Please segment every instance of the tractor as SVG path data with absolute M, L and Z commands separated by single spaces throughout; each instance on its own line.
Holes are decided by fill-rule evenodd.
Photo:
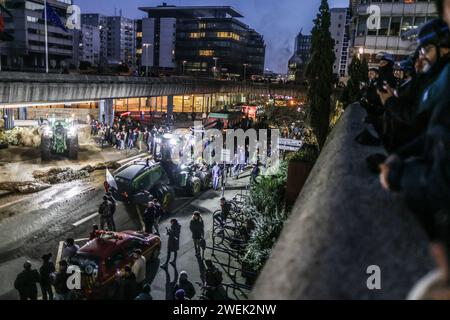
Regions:
M 79 145 L 78 140 L 77 127 L 73 119 L 58 119 L 52 118 L 44 125 L 41 137 L 41 160 L 46 161 L 51 160 L 54 155 L 67 157 L 72 160 L 76 160 L 78 156 Z

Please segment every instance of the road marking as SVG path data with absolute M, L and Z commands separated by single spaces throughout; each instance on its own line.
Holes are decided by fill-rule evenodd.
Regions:
M 13 201 L 9 203 L 4 204 L 0 206 L 0 209 L 16 204 L 23 201 L 27 199 L 28 198 L 23 198 L 21 199 L 20 199 Z
M 100 213 L 96 212 L 92 214 L 72 224 L 75 227 L 77 227 L 86 222 L 98 216 L 99 214 Z
M 59 262 L 61 259 L 62 252 L 64 244 L 64 241 L 60 241 L 59 244 L 58 251 L 56 259 L 55 266 L 56 271 L 59 271 Z
M 145 231 L 145 225 L 142 214 L 141 215 L 141 211 L 138 204 L 137 206 L 136 204 L 136 210 L 138 214 L 142 227 L 142 231 Z

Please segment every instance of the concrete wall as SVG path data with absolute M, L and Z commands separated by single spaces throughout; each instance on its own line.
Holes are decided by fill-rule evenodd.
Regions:
M 380 147 L 368 147 L 357 144 L 354 139 L 363 128 L 363 119 L 366 114 L 358 104 L 349 107 L 329 138 L 294 207 L 290 217 L 272 254 L 257 282 L 252 293 L 253 299 L 405 299 L 409 291 L 418 280 L 434 267 L 428 251 L 428 243 L 424 233 L 409 211 L 405 208 L 401 198 L 393 195 L 382 190 L 377 176 L 369 171 L 365 160 L 367 156 L 385 151 Z M 372 265 L 381 267 L 381 290 L 368 290 L 367 285 L 367 268 Z
M 2 104 L 56 102 L 89 101 L 112 98 L 124 98 L 157 96 L 223 93 L 268 94 L 275 94 L 299 97 L 305 94 L 305 88 L 300 86 L 271 84 L 258 84 L 183 77 L 157 78 L 124 77 L 114 76 L 98 76 L 51 74 L 41 74 L 10 72 L 3 72 L 0 78 L 0 108 Z

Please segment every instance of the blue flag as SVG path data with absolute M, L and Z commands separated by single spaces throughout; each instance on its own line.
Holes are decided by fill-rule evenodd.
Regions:
M 50 6 L 47 2 L 46 6 L 47 16 L 47 22 L 51 22 L 54 25 L 59 27 L 65 31 L 66 32 L 68 32 L 68 30 L 58 15 L 55 11 L 52 6 Z M 45 19 L 45 9 L 43 12 L 43 19 Z

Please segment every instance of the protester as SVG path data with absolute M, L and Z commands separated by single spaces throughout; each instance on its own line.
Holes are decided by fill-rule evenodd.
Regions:
M 194 285 L 188 280 L 188 275 L 186 271 L 181 271 L 179 276 L 179 280 L 177 284 L 175 285 L 174 292 L 176 292 L 181 289 L 185 291 L 185 295 L 188 299 L 192 300 L 196 293 Z
M 192 232 L 192 236 L 194 244 L 195 252 L 197 257 L 200 257 L 200 250 L 201 248 L 200 243 L 201 241 L 204 237 L 204 223 L 200 213 L 201 212 L 195 211 L 192 218 L 190 222 L 190 231 Z
M 167 253 L 167 257 L 166 262 L 160 267 L 164 269 L 167 268 L 169 262 L 171 257 L 171 253 L 173 252 L 174 253 L 174 257 L 172 261 L 170 262 L 172 265 L 176 265 L 177 253 L 179 249 L 181 226 L 180 224 L 179 224 L 177 219 L 171 219 L 170 224 L 171 222 L 171 224 L 170 228 L 167 228 L 168 240 Z
M 23 266 L 23 271 L 17 275 L 16 279 L 14 283 L 14 287 L 19 293 L 20 300 L 37 300 L 37 284 L 40 280 L 40 276 L 37 270 L 32 270 L 32 265 L 30 261 L 26 261 Z
M 42 256 L 43 263 L 39 270 L 40 278 L 39 282 L 40 282 L 41 289 L 42 293 L 42 299 L 45 300 L 53 300 L 53 290 L 51 284 L 53 279 L 53 275 L 55 272 L 55 267 L 54 263 L 50 261 L 52 254 L 50 253 Z
M 112 215 L 111 211 L 112 205 L 108 199 L 109 198 L 105 195 L 103 198 L 103 202 L 100 204 L 99 208 L 100 224 L 100 228 L 101 230 L 105 230 L 105 224 L 110 232 L 114 230 L 114 226 L 112 222 Z
M 136 277 L 134 273 L 132 271 L 131 267 L 127 265 L 120 271 L 119 278 L 119 294 L 118 296 L 119 300 L 133 300 L 136 298 L 137 294 L 137 288 Z
M 65 242 L 62 252 L 61 259 L 66 261 L 68 262 L 72 256 L 74 256 L 80 248 L 75 242 L 73 238 L 68 238 Z
M 153 300 L 152 296 L 151 295 L 151 288 L 149 284 L 145 284 L 142 289 L 138 296 L 134 299 L 137 300 Z
M 63 260 L 62 259 L 59 263 L 59 271 L 56 273 L 53 285 L 55 289 L 55 300 L 70 300 L 70 291 L 67 285 L 69 276 L 71 276 L 67 273 L 68 265 L 67 261 Z
M 154 201 L 149 201 L 148 204 L 148 206 L 144 213 L 144 217 L 145 231 L 148 233 L 153 233 L 154 223 L 155 225 L 156 213 L 157 209 L 156 208 Z
M 106 195 L 110 204 L 110 214 L 108 218 L 109 223 L 111 226 L 111 231 L 116 231 L 116 227 L 114 219 L 114 213 L 115 215 L 117 205 L 115 200 L 111 192 L 107 192 Z
M 215 164 L 212 170 L 213 182 L 213 188 L 214 190 L 218 190 L 219 188 L 219 183 L 221 175 L 222 175 L 220 166 L 216 163 Z

